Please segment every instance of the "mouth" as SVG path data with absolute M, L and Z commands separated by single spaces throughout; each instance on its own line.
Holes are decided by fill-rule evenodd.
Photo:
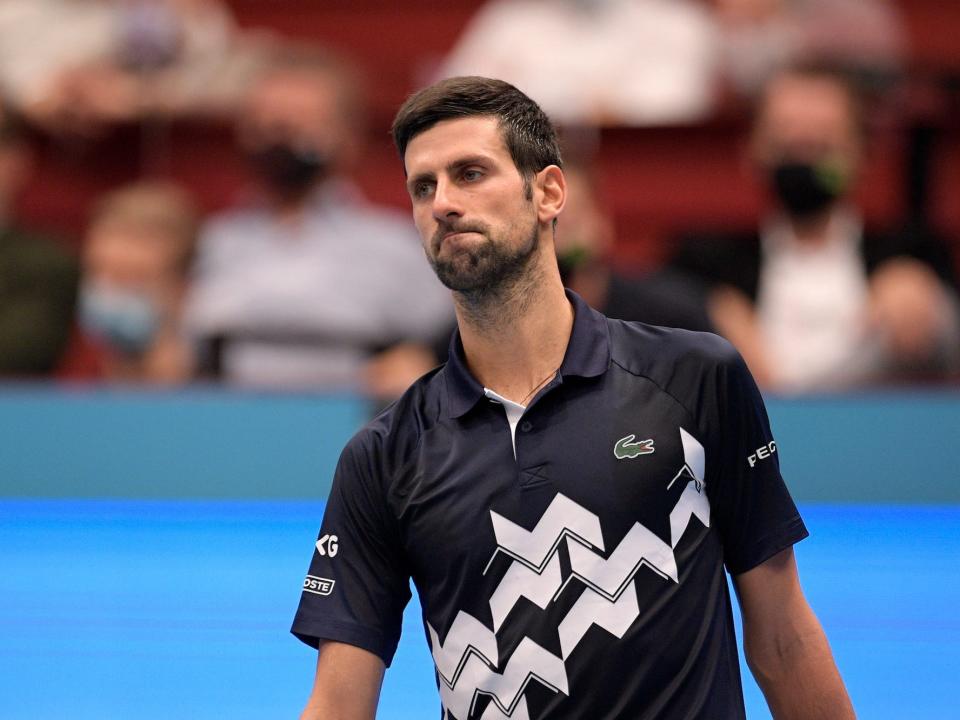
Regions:
M 452 230 L 440 235 L 436 243 L 437 250 L 446 245 L 451 245 L 455 246 L 466 240 L 470 236 L 482 236 L 478 230 Z
M 449 240 L 454 240 L 463 238 L 469 235 L 478 235 L 478 232 L 471 230 L 456 230 L 445 233 L 441 238 L 441 242 Z

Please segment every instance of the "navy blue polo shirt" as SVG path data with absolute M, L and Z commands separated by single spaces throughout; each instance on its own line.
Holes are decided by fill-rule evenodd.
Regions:
M 738 352 L 718 336 L 607 319 L 570 292 L 576 317 L 560 372 L 529 404 L 517 428 L 514 449 L 504 407 L 488 398 L 468 369 L 456 335 L 448 363 L 420 380 L 351 440 L 342 453 L 293 628 L 294 635 L 315 647 L 321 638 L 350 643 L 377 654 L 389 666 L 397 645 L 411 577 L 419 595 L 445 717 L 449 720 L 570 718 L 574 720 L 743 718 L 744 712 L 730 601 L 724 571 L 743 573 L 808 535 L 779 473 L 777 450 L 760 395 Z

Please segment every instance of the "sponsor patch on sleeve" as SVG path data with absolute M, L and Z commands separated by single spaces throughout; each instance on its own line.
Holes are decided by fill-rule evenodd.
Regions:
M 311 575 L 307 575 L 303 584 L 303 591 L 323 596 L 329 596 L 332 592 L 335 582 L 334 580 Z

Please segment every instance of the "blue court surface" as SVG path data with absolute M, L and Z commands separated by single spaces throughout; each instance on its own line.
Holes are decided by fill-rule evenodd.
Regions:
M 323 503 L 264 502 L 0 500 L 0 718 L 47 719 L 296 718 L 310 687 L 316 654 L 287 633 L 323 510 Z M 828 632 L 839 665 L 861 718 L 960 718 L 960 507 L 806 505 L 801 508 L 813 535 L 796 548 L 807 595 Z M 439 705 L 416 600 L 408 608 L 401 648 L 385 682 L 379 718 L 387 720 L 438 718 Z M 758 689 L 745 677 L 748 717 L 770 718 Z

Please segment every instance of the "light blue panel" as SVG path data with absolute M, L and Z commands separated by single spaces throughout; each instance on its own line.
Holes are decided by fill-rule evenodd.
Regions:
M 0 497 L 259 498 L 326 498 L 332 473 L 342 447 L 366 418 L 367 405 L 355 397 L 249 394 L 196 390 L 172 393 L 88 391 L 4 388 L 0 395 Z
M 811 502 L 920 503 L 960 503 L 960 392 L 943 390 L 936 392 L 899 392 L 768 401 L 768 410 L 779 450 L 781 469 L 796 500 Z
M 837 663 L 859 717 L 879 720 L 959 718 L 954 699 L 960 667 L 960 554 L 960 507 L 920 506 L 804 505 L 800 508 L 812 536 L 795 546 L 797 561 L 805 596 L 825 629 Z M 770 720 L 763 697 L 741 660 L 749 720 Z
M 0 501 L 0 716 L 4 720 L 95 720 L 135 718 L 296 718 L 312 679 L 315 654 L 288 634 L 323 509 L 323 503 L 92 501 L 7 501 Z
M 288 633 L 324 507 L 318 502 L 150 502 L 5 500 L 0 509 L 0 720 L 227 718 L 235 720 L 296 717 L 312 682 L 316 654 Z M 956 691 L 960 660 L 960 507 L 802 506 L 801 510 L 813 534 L 796 548 L 806 596 L 822 621 L 860 717 L 876 720 L 956 717 Z M 400 647 L 385 681 L 378 720 L 420 720 L 439 717 L 439 704 L 416 598 L 407 608 Z M 746 703 L 750 720 L 769 718 L 761 695 L 744 669 Z

